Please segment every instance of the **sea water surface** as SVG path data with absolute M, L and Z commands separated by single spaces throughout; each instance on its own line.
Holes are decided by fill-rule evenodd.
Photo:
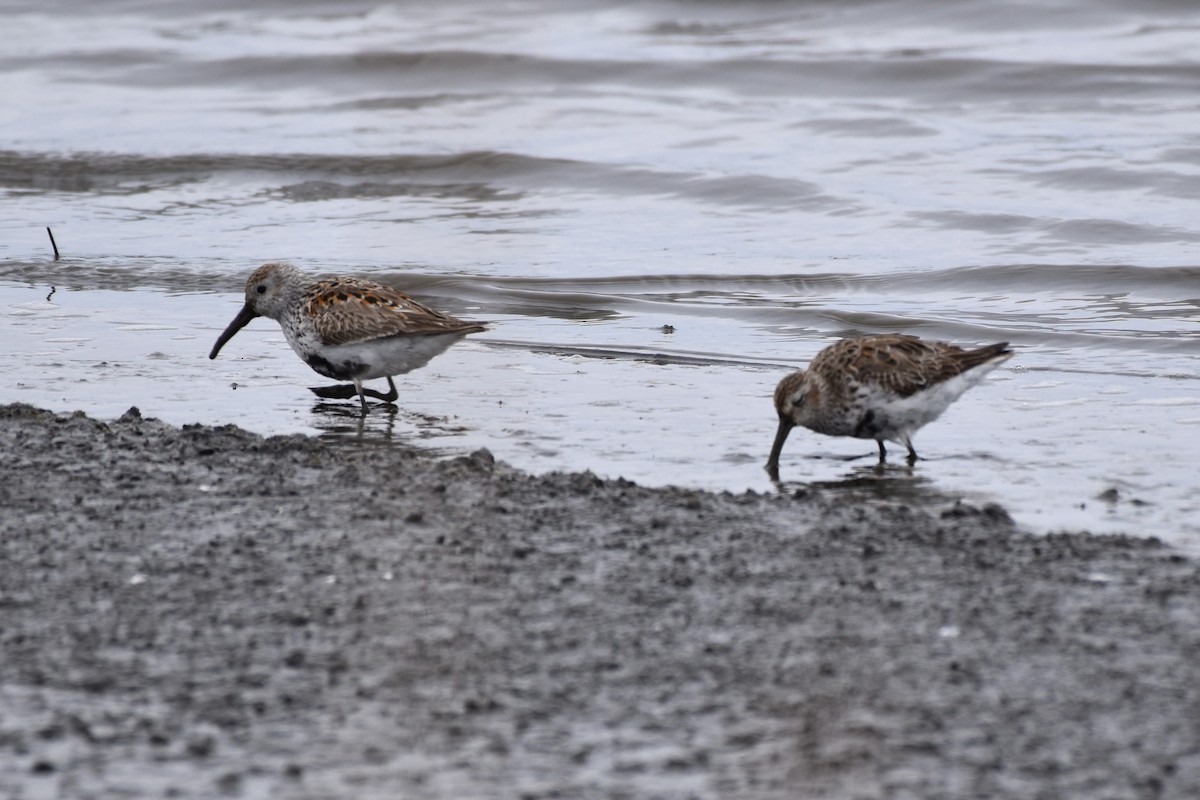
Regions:
M 1200 551 L 1200 7 L 1184 2 L 807 2 L 622 2 L 529 0 L 421 3 L 38 0 L 4 5 L 5 52 L 0 55 L 0 398 L 113 418 L 131 407 L 173 423 L 235 423 L 266 434 L 304 432 L 357 448 L 404 442 L 451 454 L 486 446 L 500 459 L 533 472 L 586 469 L 651 485 L 770 491 L 816 486 L 852 502 L 895 500 L 931 507 L 999 501 L 1028 530 L 1082 529 L 1155 536 Z M 359 418 L 355 403 L 320 402 L 304 388 L 325 383 L 292 354 L 274 322 L 256 320 L 209 362 L 208 349 L 239 308 L 245 275 L 266 260 L 287 260 L 315 273 L 347 272 L 390 283 L 446 311 L 493 324 L 399 382 L 400 407 Z M 1018 355 L 915 437 L 923 461 L 877 466 L 874 443 L 793 432 L 776 487 L 762 469 L 776 424 L 769 396 L 778 380 L 839 336 L 899 331 L 971 345 L 1009 340 Z M 54 261 L 46 228 L 52 227 L 63 257 Z

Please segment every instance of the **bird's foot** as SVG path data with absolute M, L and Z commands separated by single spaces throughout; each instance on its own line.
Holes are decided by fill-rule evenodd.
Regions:
M 319 397 L 330 399 L 350 399 L 356 397 L 358 394 L 356 387 L 350 384 L 349 384 L 322 387 L 309 387 L 312 392 Z
M 365 388 L 362 390 L 362 394 L 388 403 L 394 403 L 398 398 L 398 392 L 390 375 L 387 379 L 390 390 L 386 393 L 382 393 L 376 390 Z

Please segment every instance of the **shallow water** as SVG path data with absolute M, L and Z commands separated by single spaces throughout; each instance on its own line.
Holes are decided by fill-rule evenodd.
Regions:
M 233 422 L 264 433 L 313 432 L 358 447 L 405 441 L 453 453 L 485 445 L 501 459 L 530 470 L 587 469 L 644 483 L 775 491 L 761 468 L 775 427 L 769 396 L 777 380 L 840 335 L 899 331 L 969 343 L 1010 340 L 1019 355 L 915 438 L 922 462 L 876 468 L 873 444 L 795 432 L 783 454 L 784 489 L 813 484 L 861 503 L 880 497 L 936 507 L 959 499 L 1000 502 L 1036 531 L 1071 528 L 1156 535 L 1192 550 L 1200 547 L 1195 450 L 1200 442 L 1200 214 L 1200 113 L 1194 45 L 1200 10 L 1165 2 L 1127 10 L 1115 3 L 1067 2 L 1048 10 L 1015 3 L 956 9 L 937 2 L 795 4 L 450 2 L 433 7 L 284 2 L 252 9 L 204 1 L 166 12 L 137 2 L 91 5 L 65 1 L 17 6 L 5 19 L 12 42 L 0 62 L 7 125 L 0 126 L 0 179 L 9 213 L 0 216 L 0 321 L 6 343 L 0 398 L 115 417 L 131 405 L 173 423 Z M 392 283 L 450 312 L 496 323 L 400 382 L 401 410 L 358 419 L 351 404 L 319 403 L 303 387 L 325 383 L 293 356 L 273 322 L 255 321 L 211 363 L 207 350 L 238 308 L 241 283 L 257 263 L 284 258 L 315 272 L 352 272 Z M 64 258 L 52 261 L 45 226 L 52 226 Z

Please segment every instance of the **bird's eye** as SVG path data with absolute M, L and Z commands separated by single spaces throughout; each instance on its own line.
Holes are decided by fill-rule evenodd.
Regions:
M 259 285 L 256 289 L 257 293 L 261 295 L 266 293 L 267 289 L 266 285 Z

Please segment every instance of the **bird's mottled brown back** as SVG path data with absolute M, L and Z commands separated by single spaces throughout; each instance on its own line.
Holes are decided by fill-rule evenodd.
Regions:
M 311 316 L 324 345 L 335 345 L 366 341 L 400 334 L 425 335 L 454 333 L 465 334 L 486 330 L 479 323 L 462 320 L 426 307 L 398 290 L 371 282 L 334 278 L 317 281 L 305 292 L 304 309 Z
M 974 350 L 967 350 L 948 343 L 924 340 L 913 336 L 896 334 L 845 339 L 825 349 L 814 359 L 809 371 L 827 375 L 842 374 L 847 378 L 847 383 L 861 383 L 879 386 L 901 397 L 906 397 L 1009 352 L 1005 342 Z M 828 391 L 833 392 L 840 388 L 831 386 Z M 843 389 L 848 391 L 852 388 L 847 385 Z

